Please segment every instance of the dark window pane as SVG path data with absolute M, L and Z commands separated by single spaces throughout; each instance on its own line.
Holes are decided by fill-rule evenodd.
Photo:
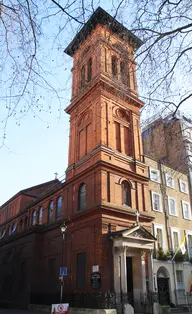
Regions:
M 80 185 L 79 190 L 79 208 L 77 209 L 81 210 L 84 210 L 86 207 L 86 186 L 84 183 Z
M 62 196 L 59 196 L 57 200 L 56 216 L 56 219 L 59 219 L 61 217 L 62 213 Z
M 76 286 L 78 289 L 82 289 L 85 288 L 86 284 L 86 253 L 79 253 L 81 254 L 77 254 L 77 259 L 76 276 Z
M 81 87 L 83 88 L 85 85 L 85 66 L 83 66 L 81 70 Z
M 116 56 L 112 56 L 112 60 L 111 58 L 112 62 L 112 74 L 113 76 L 117 76 L 117 57 Z
M 125 152 L 128 156 L 132 156 L 132 139 L 130 129 L 124 126 L 124 142 Z
M 92 59 L 91 57 L 88 61 L 87 68 L 87 80 L 88 82 L 91 81 L 92 77 Z
M 124 205 L 132 206 L 131 205 L 131 191 L 129 183 L 127 181 L 123 181 L 122 184 L 122 200 Z
M 121 139 L 120 128 L 120 124 L 116 122 L 115 123 L 115 135 L 116 139 L 115 137 L 116 143 L 116 151 L 117 149 L 120 153 L 121 151 Z

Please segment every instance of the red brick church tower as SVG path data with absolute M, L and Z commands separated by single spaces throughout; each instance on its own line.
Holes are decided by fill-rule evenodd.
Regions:
M 149 209 L 149 201 L 147 168 L 143 161 L 143 154 L 140 127 L 140 110 L 144 104 L 138 98 L 136 78 L 136 65 L 134 59 L 134 52 L 142 43 L 139 39 L 99 7 L 65 50 L 68 55 L 73 57 L 72 80 L 72 97 L 70 105 L 65 109 L 70 116 L 69 164 L 66 173 L 66 181 L 73 186 L 72 202 L 70 210 L 71 214 L 71 222 L 76 229 L 73 240 L 75 258 L 74 271 L 72 277 L 74 284 L 73 288 L 82 291 L 94 291 L 90 281 L 93 265 L 98 265 L 101 278 L 101 291 L 113 290 L 120 291 L 119 279 L 128 276 L 132 283 L 128 285 L 127 280 L 121 279 L 121 287 L 124 292 L 135 292 L 134 299 L 138 299 L 137 290 L 146 290 L 145 283 L 140 282 L 141 274 L 145 276 L 141 269 L 142 261 L 140 251 L 146 249 L 151 255 L 151 250 L 154 239 L 149 233 L 152 219 Z M 119 247 L 120 243 L 126 243 Z M 133 230 L 134 235 L 130 236 Z M 75 252 L 76 247 L 80 248 Z
M 136 65 L 134 59 L 134 51 L 142 44 L 140 40 L 102 9 L 98 8 L 69 45 L 65 51 L 74 61 L 72 72 L 72 100 L 66 111 L 70 116 L 69 164 L 66 173 L 66 181 L 62 183 L 56 180 L 20 191 L 0 207 L 0 300 L 10 300 L 14 307 L 21 306 L 25 307 L 31 304 L 57 304 L 61 293 L 61 300 L 75 307 L 100 307 L 90 297 L 105 296 L 109 289 L 112 296 L 123 293 L 134 308 L 135 312 L 143 312 L 142 303 L 148 292 L 154 292 L 154 285 L 152 257 L 155 238 L 150 234 L 153 215 L 149 210 L 148 174 L 146 165 L 143 161 L 143 156 L 140 127 L 140 110 L 143 105 L 138 96 L 136 80 Z M 58 275 L 61 266 L 67 268 L 67 274 L 64 278 L 64 293 L 62 299 L 63 277 Z M 61 237 L 61 227 L 65 222 L 65 234 Z

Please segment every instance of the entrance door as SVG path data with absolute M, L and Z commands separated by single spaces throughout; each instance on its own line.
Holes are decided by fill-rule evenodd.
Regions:
M 132 263 L 132 257 L 126 257 L 127 269 L 127 288 L 128 298 L 128 302 L 133 306 L 134 306 L 134 302 L 133 289 L 133 280 Z
M 159 304 L 162 305 L 168 305 L 170 304 L 169 287 L 169 278 L 157 278 L 158 291 L 159 299 Z

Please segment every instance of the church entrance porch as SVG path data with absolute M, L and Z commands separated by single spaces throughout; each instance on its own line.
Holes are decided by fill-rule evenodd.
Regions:
M 114 289 L 116 293 L 120 295 L 122 299 L 133 307 L 135 313 L 144 312 L 149 312 L 149 300 L 154 291 L 153 264 L 153 258 L 152 254 L 154 246 L 155 238 L 146 229 L 139 225 L 135 225 L 128 229 L 119 231 L 112 233 L 113 245 L 114 273 Z

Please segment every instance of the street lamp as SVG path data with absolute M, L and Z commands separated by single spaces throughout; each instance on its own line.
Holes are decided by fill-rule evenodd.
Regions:
M 60 227 L 60 228 L 62 235 L 62 252 L 61 267 L 63 267 L 64 251 L 64 245 L 65 235 L 67 228 L 66 224 L 65 226 L 65 221 Z M 62 303 L 63 295 L 63 286 L 64 282 L 63 279 L 63 275 L 61 276 L 60 285 L 60 303 Z

